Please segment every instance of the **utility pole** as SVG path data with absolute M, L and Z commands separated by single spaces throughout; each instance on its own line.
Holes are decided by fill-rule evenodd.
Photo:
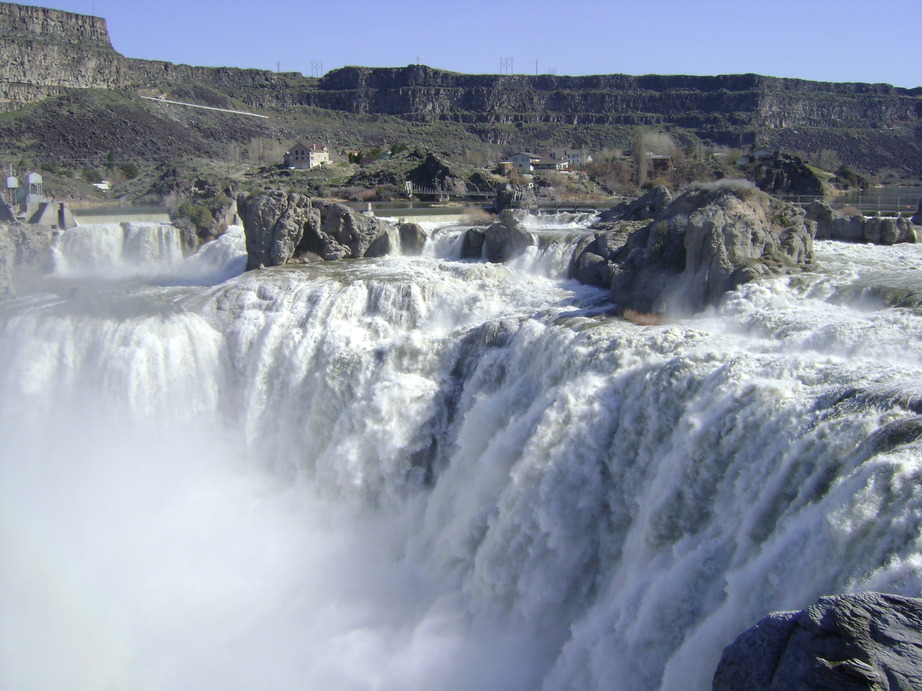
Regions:
M 537 77 L 538 73 L 538 60 L 535 60 L 535 74 Z

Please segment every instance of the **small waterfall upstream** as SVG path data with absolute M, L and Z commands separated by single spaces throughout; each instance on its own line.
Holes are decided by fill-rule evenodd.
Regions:
M 537 244 L 509 265 L 459 259 L 462 228 L 436 229 L 422 255 L 289 266 L 245 273 L 240 228 L 184 259 L 162 226 L 132 240 L 107 226 L 93 238 L 62 237 L 57 275 L 45 291 L 0 304 L 0 612 L 0 688 L 300 689 L 707 689 L 721 650 L 741 631 L 772 610 L 803 608 L 820 595 L 873 588 L 918 597 L 922 580 L 922 247 L 816 244 L 820 271 L 744 286 L 703 315 L 659 326 L 639 326 L 608 316 L 607 293 L 565 279 L 570 250 L 585 228 L 531 225 Z

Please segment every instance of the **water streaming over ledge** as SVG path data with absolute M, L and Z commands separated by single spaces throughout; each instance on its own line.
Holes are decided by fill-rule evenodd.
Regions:
M 746 286 L 702 316 L 661 326 L 640 327 L 608 316 L 605 293 L 565 279 L 566 250 L 582 230 L 542 229 L 537 247 L 508 266 L 458 260 L 460 229 L 436 231 L 424 256 L 293 266 L 241 274 L 242 234 L 238 228 L 190 258 L 176 257 L 159 229 L 138 244 L 163 248 L 126 272 L 133 249 L 73 249 L 47 291 L 0 305 L 0 541 L 0 688 L 607 689 L 707 689 L 721 648 L 769 610 L 802 608 L 824 594 L 871 588 L 918 596 L 922 585 L 922 448 L 922 248 L 818 244 L 819 272 Z

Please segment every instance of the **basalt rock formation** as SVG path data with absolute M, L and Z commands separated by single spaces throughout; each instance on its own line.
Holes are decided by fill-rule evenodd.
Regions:
M 692 312 L 714 303 L 726 292 L 753 280 L 805 269 L 814 265 L 813 248 L 814 224 L 805 220 L 802 209 L 781 202 L 751 186 L 736 182 L 692 189 L 674 200 L 645 225 L 627 221 L 621 228 L 600 232 L 587 238 L 574 252 L 570 270 L 572 276 L 583 282 L 608 288 L 614 301 L 622 309 L 645 313 Z
M 345 205 L 318 200 L 296 193 L 267 192 L 251 197 L 242 194 L 238 199 L 238 210 L 244 227 L 248 257 L 247 269 L 282 265 L 294 259 L 309 257 L 327 260 L 382 256 L 391 250 L 388 232 L 393 227 L 388 222 L 360 214 Z
M 640 221 L 653 219 L 663 212 L 668 205 L 673 201 L 673 197 L 669 190 L 662 186 L 656 186 L 636 199 L 623 202 L 600 214 L 599 221 L 592 227 L 601 230 L 609 230 L 624 221 Z
M 775 194 L 822 195 L 824 191 L 823 182 L 815 172 L 809 168 L 801 158 L 776 151 L 772 156 L 757 163 L 754 172 L 757 186 L 764 191 Z
M 515 217 L 511 208 L 502 212 L 499 220 L 485 229 L 481 228 L 471 228 L 465 234 L 462 244 L 462 258 L 482 258 L 490 262 L 500 263 L 508 261 L 522 254 L 529 247 L 535 244 L 535 238 Z
M 886 594 L 868 592 L 823 598 L 807 609 L 797 612 L 782 612 L 771 614 L 746 631 L 725 649 L 713 680 L 712 691 L 784 691 L 798 689 L 835 689 L 841 691 L 910 691 L 922 688 L 922 600 Z
M 0 2 L 0 109 L 9 110 L 75 89 L 105 89 L 137 94 L 139 90 L 179 92 L 195 102 L 223 106 L 231 100 L 253 109 L 285 110 L 301 105 L 355 115 L 387 115 L 413 122 L 445 121 L 466 129 L 471 137 L 497 144 L 527 145 L 529 138 L 553 136 L 524 133 L 549 128 L 597 146 L 615 140 L 626 144 L 631 128 L 642 125 L 685 130 L 705 141 L 732 146 L 750 145 L 757 141 L 774 148 L 809 151 L 832 150 L 842 162 L 871 171 L 885 167 L 922 175 L 921 89 L 902 89 L 883 84 L 823 83 L 746 74 L 708 77 L 607 75 L 578 77 L 547 75 L 464 75 L 416 65 L 399 68 L 344 67 L 315 80 L 299 74 L 246 69 L 197 67 L 123 57 L 112 48 L 103 19 Z M 257 136 L 246 130 L 240 137 Z

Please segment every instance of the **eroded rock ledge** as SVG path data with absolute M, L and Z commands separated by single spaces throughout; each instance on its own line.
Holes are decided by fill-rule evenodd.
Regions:
M 312 199 L 306 195 L 271 191 L 252 196 L 241 195 L 238 199 L 238 211 L 244 226 L 248 258 L 247 270 L 268 266 L 279 266 L 293 260 L 316 259 L 328 260 L 383 256 L 395 250 L 398 243 L 406 247 L 408 251 L 418 251 L 426 239 L 424 231 L 417 224 L 401 224 L 398 228 L 386 221 L 361 214 L 342 204 Z
M 910 691 L 922 688 L 922 600 L 873 592 L 825 597 L 803 611 L 773 613 L 750 628 L 725 649 L 715 674 L 712 687 L 713 691 L 776 691 L 800 689 L 834 689 L 844 691 Z
M 607 288 L 620 309 L 655 314 L 693 312 L 715 303 L 725 292 L 756 279 L 809 269 L 814 266 L 813 244 L 815 224 L 806 220 L 802 209 L 779 201 L 748 183 L 734 182 L 693 188 L 672 201 L 665 190 L 657 188 L 632 204 L 617 207 L 603 217 L 600 232 L 588 237 L 574 252 L 570 269 L 571 276 L 583 282 Z M 637 221 L 645 212 L 653 215 L 649 221 Z

